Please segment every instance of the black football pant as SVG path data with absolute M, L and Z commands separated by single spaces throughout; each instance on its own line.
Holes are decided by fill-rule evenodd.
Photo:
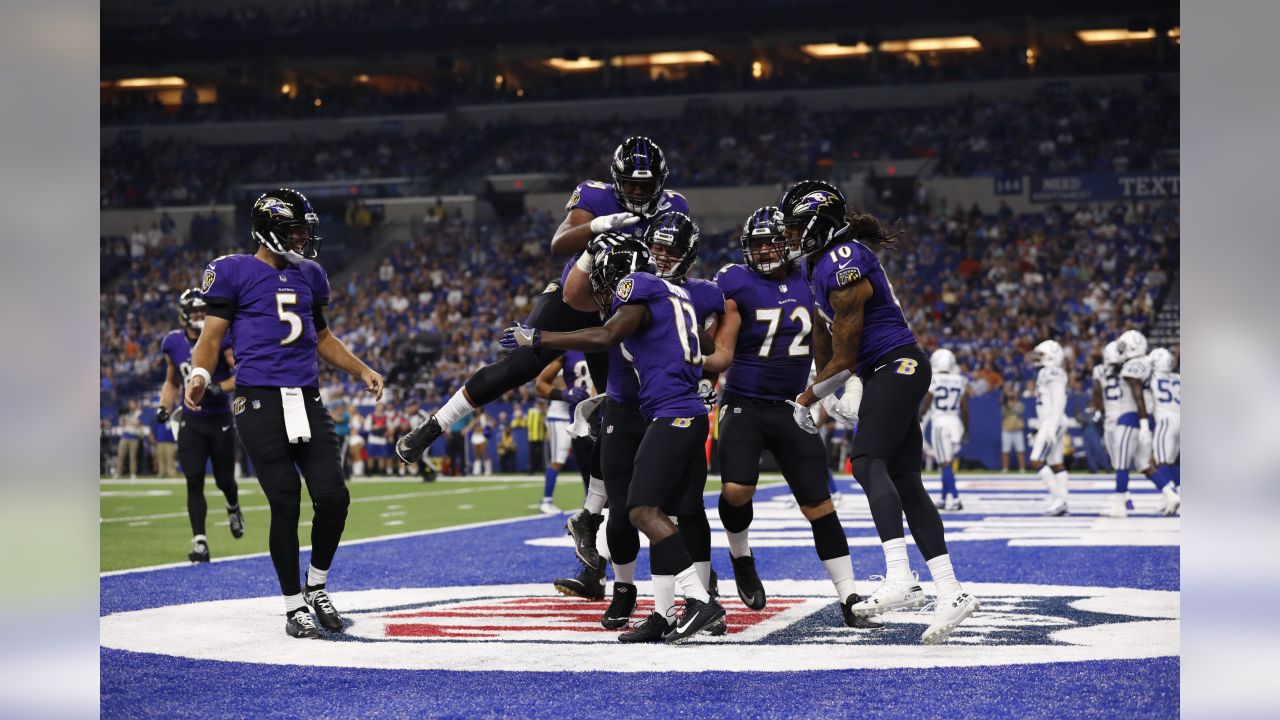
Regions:
M 928 357 L 919 346 L 913 344 L 894 349 L 876 360 L 871 376 L 864 379 L 864 392 L 860 408 L 858 429 L 852 445 L 853 475 L 866 494 L 877 532 L 882 542 L 903 537 L 902 517 L 904 513 L 917 546 L 926 560 L 946 553 L 943 525 L 938 511 L 923 485 L 920 469 L 922 459 L 923 441 L 917 413 L 930 384 L 931 370 Z
M 206 466 L 211 461 L 216 485 L 223 494 L 229 507 L 238 505 L 238 486 L 235 479 L 235 436 L 231 414 L 198 416 L 184 410 L 179 429 L 177 448 L 177 456 L 186 479 L 188 512 L 193 535 L 206 535 L 207 502 L 204 493 Z
M 289 443 L 286 433 L 280 389 L 271 387 L 237 387 L 236 396 L 246 398 L 234 416 L 237 432 L 251 460 L 271 509 L 270 552 L 283 595 L 300 594 L 298 529 L 300 516 L 301 484 L 304 478 L 313 507 L 311 565 L 321 570 L 329 569 L 344 529 L 350 498 L 343 474 L 339 443 L 333 421 L 321 402 L 317 388 L 303 388 L 304 402 L 312 436 L 309 442 Z
M 494 362 L 479 369 L 463 386 L 475 407 L 480 407 L 499 398 L 503 394 L 534 380 L 545 367 L 563 354 L 562 350 L 541 347 L 536 349 L 522 348 L 512 351 Z M 568 332 L 601 325 L 601 319 L 598 312 L 581 312 L 567 305 L 563 300 L 559 282 L 553 282 L 534 302 L 525 324 L 545 331 Z M 601 391 L 606 387 L 608 365 L 607 352 L 585 354 L 594 386 Z

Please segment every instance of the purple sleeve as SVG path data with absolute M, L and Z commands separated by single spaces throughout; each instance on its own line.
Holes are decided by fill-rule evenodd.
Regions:
M 237 265 L 232 255 L 213 260 L 206 266 L 201 281 L 201 292 L 207 298 L 224 299 L 234 305 L 238 298 Z
M 732 299 L 740 289 L 739 274 L 737 270 L 738 266 L 731 264 L 725 266 L 718 271 L 714 277 L 713 281 L 720 289 L 725 299 Z
M 577 209 L 582 209 L 596 216 L 611 214 L 615 212 L 616 200 L 613 195 L 611 187 L 607 184 L 592 180 L 588 180 L 581 183 L 576 187 L 566 206 L 566 211 Z
M 686 198 L 679 193 L 672 191 L 668 191 L 671 204 L 671 210 L 690 215 L 690 209 Z
M 633 273 L 619 282 L 611 308 L 615 311 L 625 304 L 643 304 L 653 297 L 659 292 L 665 296 L 666 289 L 657 285 L 657 278 L 643 273 Z
M 313 293 L 313 303 L 317 305 L 329 305 L 331 294 L 329 281 L 323 267 L 313 261 L 306 261 L 306 276 Z

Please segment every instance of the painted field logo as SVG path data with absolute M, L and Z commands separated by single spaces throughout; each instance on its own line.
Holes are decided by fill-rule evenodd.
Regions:
M 763 612 L 749 612 L 735 599 L 730 581 L 722 581 L 730 631 L 722 637 L 699 636 L 686 646 L 622 645 L 598 623 L 606 604 L 550 597 L 544 584 L 374 590 L 334 593 L 333 599 L 350 623 L 345 632 L 322 641 L 301 643 L 284 635 L 277 597 L 206 602 L 114 614 L 101 618 L 100 633 L 103 647 L 192 658 L 256 663 L 321 665 L 365 668 L 530 671 L 773 671 L 997 665 L 1159 657 L 1179 655 L 1178 592 L 1111 588 L 975 583 L 966 586 L 983 600 L 982 610 L 962 626 L 945 646 L 923 646 L 918 640 L 932 613 L 909 611 L 890 614 L 884 631 L 856 631 L 843 627 L 828 581 L 769 581 L 770 602 Z M 644 582 L 634 622 L 652 609 Z M 744 652 L 744 646 L 758 646 L 761 652 Z

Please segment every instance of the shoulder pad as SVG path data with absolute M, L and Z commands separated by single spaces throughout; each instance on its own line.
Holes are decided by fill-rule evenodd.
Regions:
M 594 189 L 609 189 L 610 185 L 600 181 L 592 180 L 588 180 L 581 183 L 580 187 L 586 187 Z

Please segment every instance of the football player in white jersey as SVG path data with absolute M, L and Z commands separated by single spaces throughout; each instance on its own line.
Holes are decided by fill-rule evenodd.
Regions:
M 559 472 L 567 461 L 573 442 L 569 429 L 573 419 L 571 407 L 595 393 L 585 356 L 581 353 L 571 351 L 553 360 L 543 369 L 535 381 L 535 391 L 538 396 L 548 400 L 546 419 L 548 454 L 548 460 L 545 473 L 544 494 L 539 509 L 542 514 L 559 515 L 563 511 L 553 502 L 554 490 Z M 588 458 L 576 458 L 580 465 L 586 463 Z
M 1165 348 L 1156 348 L 1147 356 L 1153 369 L 1148 384 L 1154 404 L 1155 429 L 1153 439 L 1153 452 L 1157 475 L 1167 483 L 1163 486 L 1166 501 L 1161 513 L 1167 515 L 1176 514 L 1180 507 L 1180 494 L 1170 488 L 1179 485 L 1177 463 L 1180 452 L 1180 373 L 1173 371 L 1175 360 L 1173 354 Z
M 1044 340 L 1032 350 L 1032 363 L 1039 368 L 1035 385 L 1037 415 L 1039 427 L 1032 444 L 1031 462 L 1049 491 L 1049 501 L 1044 515 L 1061 516 L 1068 514 L 1067 496 L 1069 476 L 1064 463 L 1064 443 L 1066 431 L 1067 374 L 1064 368 L 1065 354 L 1060 344 L 1053 340 Z
M 1144 473 L 1164 495 L 1166 509 L 1177 499 L 1176 493 L 1166 478 L 1152 467 L 1152 434 L 1150 408 L 1153 404 L 1147 385 L 1152 375 L 1152 368 L 1147 356 L 1147 342 L 1145 336 L 1137 330 L 1128 330 L 1117 339 L 1117 349 L 1123 363 L 1120 370 L 1122 398 L 1120 414 L 1117 421 L 1117 430 L 1122 454 L 1116 467 L 1131 467 Z M 1102 514 L 1111 517 L 1126 517 L 1125 497 L 1118 496 Z M 1136 432 L 1137 443 L 1130 441 Z
M 931 355 L 930 362 L 933 372 L 929 389 L 922 408 L 930 414 L 930 437 L 933 454 L 941 471 L 942 497 L 934 504 L 940 509 L 958 511 L 964 509 L 958 494 L 953 463 L 959 452 L 968 422 L 968 380 L 958 369 L 954 352 L 941 347 Z
M 1092 369 L 1093 390 L 1092 408 L 1101 410 L 1103 418 L 1103 437 L 1104 445 L 1116 474 L 1115 486 L 1118 499 L 1115 505 L 1127 510 L 1129 475 L 1136 446 L 1136 429 L 1118 425 L 1119 418 L 1127 412 L 1136 412 L 1131 396 L 1124 387 L 1119 373 L 1123 363 L 1115 340 L 1104 345 L 1103 361 Z M 1113 510 L 1103 511 L 1104 516 L 1112 514 Z

